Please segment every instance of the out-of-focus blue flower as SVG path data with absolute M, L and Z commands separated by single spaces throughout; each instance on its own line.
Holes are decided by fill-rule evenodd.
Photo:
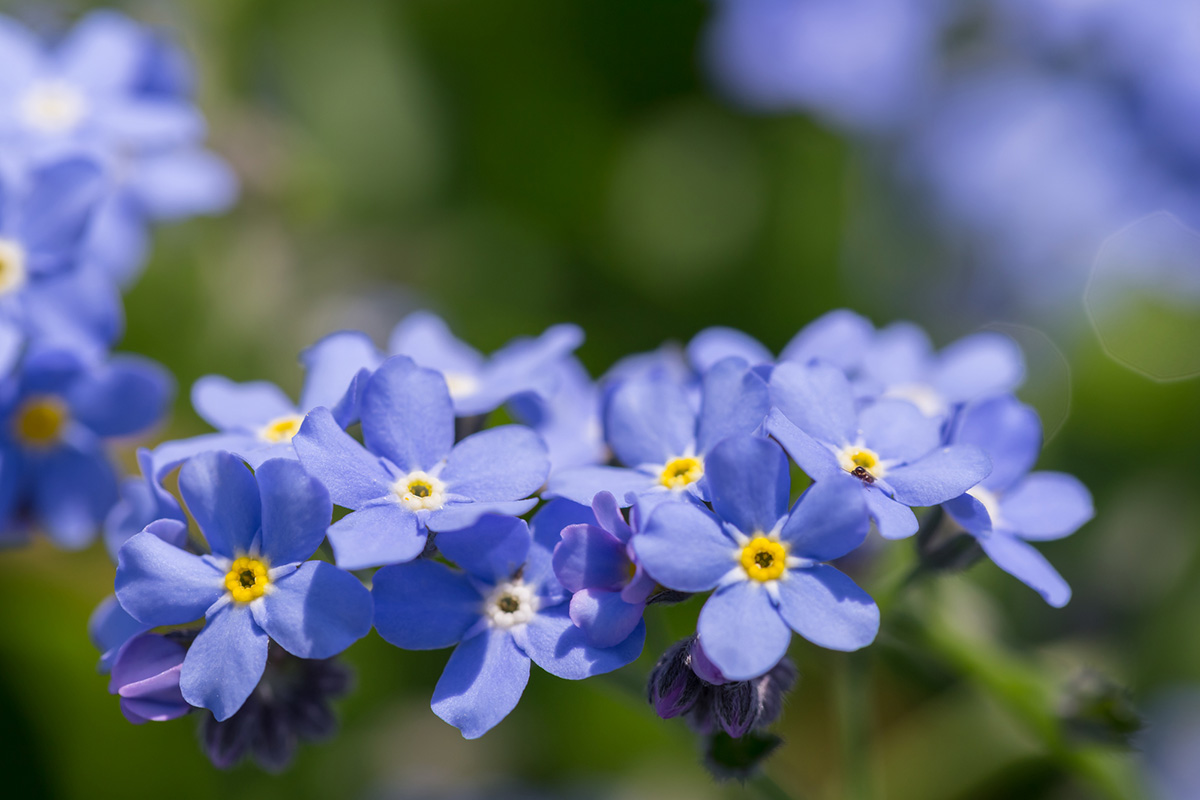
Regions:
M 1024 357 L 1016 342 L 1000 333 L 985 331 L 965 337 L 935 353 L 927 334 L 919 327 L 911 323 L 899 322 L 885 327 L 875 335 L 863 357 L 861 374 L 854 389 L 858 396 L 902 400 L 912 403 L 926 416 L 945 419 L 957 408 L 966 402 L 1014 390 L 1024 378 Z
M 553 393 L 559 374 L 557 367 L 583 342 L 583 332 L 575 325 L 552 326 L 536 339 L 516 339 L 487 358 L 476 350 L 455 337 L 441 318 L 430 312 L 411 313 L 395 327 L 389 341 L 390 354 L 407 356 L 420 366 L 440 372 L 446 380 L 457 416 L 467 417 L 490 412 L 511 398 L 529 392 L 548 397 Z
M 615 498 L 610 493 L 602 492 L 595 496 L 590 509 L 566 500 L 553 500 L 538 514 L 542 525 L 552 525 L 556 514 L 563 513 L 564 523 L 573 517 L 579 520 L 561 527 L 561 541 L 554 546 L 553 567 L 556 578 L 572 596 L 569 609 L 572 621 L 584 631 L 590 643 L 598 647 L 615 646 L 628 637 L 641 620 L 647 603 L 657 584 L 637 563 L 631 542 L 635 530 L 626 521 Z
M 603 463 L 610 455 L 604 439 L 601 406 L 601 392 L 577 358 L 569 357 L 556 362 L 555 388 L 547 395 L 528 392 L 515 396 L 508 405 L 516 419 L 534 429 L 547 445 L 552 474 L 562 469 Z
M 885 398 L 858 410 L 850 384 L 839 369 L 819 363 L 806 367 L 785 363 L 774 370 L 771 382 L 773 409 L 766 428 L 810 477 L 819 482 L 849 474 L 859 479 L 867 511 L 883 537 L 891 539 L 902 538 L 915 534 L 919 526 L 911 508 L 936 505 L 957 496 L 981 481 L 991 469 L 987 457 L 976 446 L 965 444 L 942 446 L 942 420 L 924 416 L 912 403 Z
M 607 491 L 628 504 L 633 496 L 653 500 L 687 497 L 708 500 L 705 466 L 706 453 L 722 439 L 732 435 L 752 433 L 760 427 L 770 407 L 766 382 L 740 358 L 728 358 L 711 368 L 702 378 L 698 413 L 687 387 L 655 371 L 631 378 L 614 388 L 605 412 L 606 438 L 617 459 L 628 467 L 595 466 L 564 470 L 551 477 L 545 495 L 564 497 L 587 506 L 598 492 Z
M 190 454 L 219 449 L 237 453 L 254 468 L 269 458 L 296 458 L 292 442 L 308 412 L 318 407 L 325 407 L 339 426 L 344 428 L 357 421 L 362 390 L 377 359 L 374 345 L 366 335 L 358 332 L 344 331 L 326 336 L 301 354 L 300 360 L 307 371 L 298 406 L 275 384 L 262 381 L 236 383 L 222 376 L 210 375 L 198 379 L 192 388 L 192 402 L 197 414 L 220 432 L 216 435 L 207 434 L 176 442 L 163 452 L 168 462 L 178 464 Z M 156 468 L 161 473 L 168 464 L 159 463 Z
M 115 592 L 123 608 L 138 621 L 152 626 L 185 624 L 203 618 L 206 624 L 185 656 L 179 682 L 184 698 L 192 705 L 209 709 L 219 721 L 228 718 L 238 710 L 257 685 L 265 667 L 270 640 L 301 658 L 327 658 L 340 652 L 370 631 L 372 610 L 370 594 L 357 578 L 324 561 L 306 561 L 321 543 L 333 511 L 328 491 L 293 460 L 267 460 L 253 475 L 242 461 L 227 452 L 204 453 L 189 460 L 180 472 L 180 492 L 213 552 L 202 556 L 185 551 L 149 531 L 134 536 L 120 549 Z M 183 523 L 163 520 L 159 525 L 183 527 Z
M 127 478 L 121 483 L 118 500 L 105 519 L 103 533 L 105 546 L 114 563 L 121 546 L 130 538 L 158 520 L 171 520 L 186 523 L 187 519 L 177 500 L 161 484 L 161 476 L 179 466 L 185 458 L 163 465 L 170 468 L 156 472 L 153 452 L 146 448 L 138 448 L 137 459 L 141 472 L 139 477 Z M 175 543 L 182 547 L 186 537 Z
M 785 656 L 793 630 L 818 645 L 839 650 L 857 650 L 874 640 L 879 624 L 879 611 L 872 599 L 847 576 L 825 563 L 847 554 L 863 543 L 869 529 L 862 493 L 855 479 L 836 475 L 818 480 L 789 511 L 790 476 L 787 458 L 776 443 L 759 437 L 737 436 L 722 441 L 712 450 L 707 463 L 713 512 L 691 503 L 664 503 L 655 508 L 632 543 L 640 565 L 663 586 L 685 592 L 716 590 L 699 613 L 698 632 L 704 651 L 726 679 L 740 681 L 762 676 Z
M 1070 588 L 1058 573 L 1029 542 L 1055 540 L 1071 534 L 1093 517 L 1092 497 L 1086 488 L 1073 476 L 1056 472 L 1030 472 L 1038 457 L 1042 441 L 1042 427 L 1035 411 L 1010 396 L 1002 396 L 967 407 L 957 425 L 951 441 L 976 446 L 989 455 L 994 469 L 980 484 L 943 505 L 956 521 L 977 538 L 984 551 L 1001 568 L 1034 589 L 1052 606 L 1061 607 L 1070 600 Z
M 105 450 L 105 441 L 142 432 L 157 422 L 164 413 L 172 392 L 171 380 L 158 365 L 140 358 L 120 355 L 103 364 L 91 364 L 69 351 L 45 351 L 26 358 L 16 379 L 0 385 L 0 528 L 7 530 L 31 525 L 44 530 L 59 546 L 74 549 L 90 544 L 117 499 L 117 476 Z
M 809 110 L 854 128 L 887 129 L 900 125 L 921 106 L 930 87 L 936 62 L 936 43 L 944 17 L 934 0 L 720 0 L 708 33 L 708 59 L 717 85 L 738 102 L 765 111 Z
M 181 717 L 192 710 L 180 691 L 180 676 L 186 651 L 180 642 L 167 636 L 145 633 L 129 640 L 120 650 L 113 665 L 109 687 L 110 693 L 119 695 L 121 712 L 132 724 L 143 724 L 150 721 L 164 721 Z
M 578 680 L 617 669 L 635 660 L 644 645 L 645 627 L 641 621 L 625 640 L 607 649 L 590 644 L 583 630 L 571 623 L 566 602 L 569 596 L 552 573 L 552 552 L 561 531 L 561 510 L 548 505 L 529 525 L 519 519 L 487 514 L 469 528 L 437 534 L 438 551 L 461 568 L 458 572 L 437 561 L 422 559 L 381 569 L 374 575 L 375 627 L 385 640 L 404 649 L 437 649 L 456 645 L 431 699 L 433 711 L 469 739 L 478 738 L 504 719 L 516 706 L 529 679 L 531 660 L 549 673 L 565 679 Z
M 814 360 L 822 360 L 840 367 L 849 374 L 856 373 L 873 337 L 874 327 L 866 318 L 848 310 L 840 309 L 829 312 L 812 322 L 796 334 L 780 353 L 779 362 L 807 363 Z M 691 365 L 702 374 L 725 358 L 733 356 L 741 358 L 752 366 L 771 365 L 776 361 L 767 348 L 748 334 L 731 328 L 713 327 L 701 331 L 687 345 L 687 355 Z
M 124 282 L 134 276 L 143 256 L 145 219 L 162 220 L 225 210 L 236 196 L 236 181 L 224 162 L 199 147 L 206 125 L 187 94 L 190 82 L 180 70 L 181 53 L 162 36 L 115 12 L 99 11 L 84 17 L 56 46 L 46 47 L 30 32 L 8 18 L 0 18 L 0 143 L 33 155 L 84 150 L 105 165 L 114 186 L 89 237 L 90 250 L 113 279 Z
M 11 162 L 0 166 L 0 324 L 16 328 L 27 335 L 35 327 L 52 339 L 57 338 L 53 319 L 48 318 L 63 302 L 57 295 L 62 284 L 55 280 L 70 275 L 79 267 L 83 240 L 94 213 L 106 190 L 106 182 L 100 168 L 90 159 L 70 156 L 27 168 Z M 58 322 L 74 325 L 75 321 L 68 315 Z M 70 338 L 69 332 L 62 331 L 63 338 Z
M 405 356 L 394 356 L 383 363 L 366 384 L 361 403 L 362 431 L 365 448 L 345 433 L 327 409 L 319 408 L 309 414 L 292 442 L 305 469 L 326 484 L 336 504 L 354 510 L 329 528 L 328 537 L 339 565 L 350 570 L 407 561 L 417 556 L 425 549 L 427 532 L 466 528 L 485 513 L 523 514 L 537 504 L 530 496 L 544 484 L 549 468 L 544 442 L 528 427 L 512 425 L 481 431 L 455 444 L 455 412 L 445 380 L 439 372 L 421 367 Z

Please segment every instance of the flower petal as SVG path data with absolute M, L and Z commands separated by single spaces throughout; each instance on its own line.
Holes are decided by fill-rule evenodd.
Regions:
M 750 365 L 771 364 L 774 360 L 772 353 L 756 339 L 741 331 L 726 327 L 711 327 L 697 333 L 688 344 L 686 350 L 688 359 L 694 368 L 701 374 L 705 373 L 720 361 L 731 356 L 739 357 Z
M 845 651 L 857 650 L 871 643 L 877 634 L 880 621 L 880 612 L 873 599 L 850 578 L 831 566 L 818 565 L 807 569 L 789 570 L 786 580 L 779 581 L 779 613 L 791 628 L 810 641 L 823 647 Z
M 911 507 L 932 506 L 958 496 L 976 485 L 988 475 L 991 467 L 990 462 L 982 451 L 971 445 L 952 445 L 939 449 L 915 462 L 889 471 L 885 479 L 895 492 L 895 499 Z
M 629 579 L 629 568 L 630 564 L 625 545 L 610 533 L 593 525 L 577 524 L 563 528 L 561 540 L 553 550 L 553 570 L 559 581 L 568 592 L 576 592 L 595 587 L 611 592 L 620 590 Z
M 720 441 L 729 437 L 750 435 L 760 429 L 770 408 L 769 390 L 763 379 L 739 358 L 728 358 L 713 366 L 702 378 L 701 408 L 697 423 L 696 444 L 698 453 L 707 453 Z
M 434 691 L 431 707 L 437 716 L 460 730 L 465 739 L 474 739 L 480 737 L 500 722 L 516 707 L 528 681 L 530 669 L 530 659 L 519 650 L 509 633 L 489 628 L 484 632 L 459 644 L 451 656 Z
M 255 473 L 262 502 L 262 551 L 275 564 L 295 563 L 309 558 L 319 547 L 331 522 L 332 506 L 328 491 L 320 481 L 308 475 L 297 461 L 286 459 L 272 459 L 263 463 Z
M 507 425 L 479 432 L 465 438 L 454 447 L 439 478 L 445 482 L 449 492 L 482 501 L 505 501 L 522 499 L 537 491 L 545 482 L 550 467 L 546 446 L 538 435 L 530 429 L 520 425 Z
M 406 316 L 393 330 L 387 346 L 391 354 L 409 356 L 417 365 L 444 373 L 456 373 L 474 375 L 482 369 L 485 360 L 481 354 L 455 337 L 441 318 L 429 311 L 416 311 Z
M 167 543 L 152 533 L 142 532 L 129 539 L 119 552 L 115 584 L 116 594 L 123 608 L 138 621 L 154 626 L 182 624 L 202 618 L 207 610 L 225 591 L 223 573 L 209 561 Z
M 958 403 L 1011 391 L 1021 383 L 1025 373 L 1024 359 L 1020 347 L 1013 339 L 998 332 L 985 331 L 961 339 L 949 345 L 939 354 L 937 367 L 933 379 L 934 387 L 951 403 Z
M 78 549 L 88 545 L 94 540 L 107 514 L 117 502 L 119 495 L 116 473 L 102 451 L 84 452 L 70 447 L 58 449 L 37 467 L 33 501 L 34 509 L 46 531 L 58 546 L 69 549 Z
M 102 368 L 91 373 L 72 387 L 68 401 L 75 417 L 101 437 L 127 436 L 144 430 L 160 420 L 165 413 L 172 394 L 172 379 L 163 367 L 150 360 L 131 356 L 115 356 Z
M 600 648 L 590 644 L 584 632 L 571 621 L 566 603 L 539 612 L 526 626 L 513 629 L 514 639 L 538 666 L 557 677 L 570 680 L 578 680 L 612 671 L 635 661 L 644 647 L 645 625 L 639 623 L 629 635 L 612 647 Z
M 697 629 L 705 653 L 728 680 L 747 680 L 764 674 L 777 664 L 786 654 L 792 633 L 772 603 L 763 583 L 748 580 L 735 583 L 711 595 L 699 613 Z
M 1001 498 L 1000 520 L 995 527 L 1025 539 L 1036 540 L 1052 540 L 1068 536 L 1093 517 L 1094 511 L 1091 494 L 1077 478 L 1064 473 L 1043 471 L 1030 474 Z
M 623 507 L 629 504 L 627 498 L 628 494 L 640 495 L 661 485 L 655 476 L 632 469 L 607 466 L 583 466 L 556 471 L 550 476 L 544 496 L 549 497 L 560 497 L 588 507 L 598 493 L 607 492 L 613 495 Z
M 192 404 L 198 415 L 219 431 L 238 431 L 257 434 L 260 429 L 273 419 L 296 414 L 297 408 L 280 388 L 273 384 L 265 381 L 238 383 L 219 375 L 207 375 L 197 380 L 193 385 L 191 395 Z
M 719 521 L 707 510 L 686 502 L 668 502 L 660 505 L 651 513 L 642 531 L 631 540 L 640 565 L 663 586 L 680 591 L 698 592 L 714 588 L 723 576 L 736 566 L 737 546 L 724 531 Z
M 439 533 L 436 538 L 437 549 L 447 558 L 468 573 L 488 583 L 496 583 L 510 579 L 525 563 L 531 544 L 531 537 L 527 523 L 518 518 L 495 515 L 487 515 L 482 517 L 473 525 L 464 529 Z
M 373 606 L 370 591 L 354 576 L 327 562 L 310 561 L 272 583 L 269 592 L 257 603 L 250 604 L 254 619 L 267 634 L 287 651 L 301 658 L 325 659 L 336 655 L 367 634 L 372 626 Z
M 361 410 L 363 441 L 369 451 L 386 457 L 404 471 L 429 470 L 449 454 L 454 444 L 454 413 L 446 383 L 439 372 L 419 367 L 408 357 L 395 356 L 385 360 L 368 382 L 363 394 Z
M 262 525 L 262 512 L 258 486 L 253 475 L 242 460 L 226 452 L 206 452 L 191 458 L 180 471 L 179 486 L 183 499 L 206 539 L 213 553 L 230 558 L 249 551 L 252 542 Z
M 919 523 L 914 513 L 910 507 L 889 497 L 882 491 L 876 488 L 863 488 L 863 495 L 871 518 L 875 521 L 878 531 L 883 538 L 891 540 L 906 538 L 916 533 L 919 529 Z
M 420 559 L 407 563 L 384 567 L 374 574 L 372 592 L 374 599 L 376 629 L 385 640 L 400 648 L 414 650 L 438 649 L 454 645 L 480 619 L 482 602 L 479 592 L 464 573 L 454 571 L 442 563 L 426 559 Z
M 184 661 L 180 677 L 180 687 L 184 697 L 191 705 L 209 709 L 219 722 L 227 719 L 239 710 L 257 686 L 265 668 L 269 644 L 269 637 L 254 621 L 250 610 L 246 605 L 229 604 L 215 613 L 190 647 Z
M 779 361 L 788 361 L 806 364 L 814 360 L 826 361 L 847 372 L 858 367 L 874 334 L 874 327 L 868 320 L 850 310 L 838 309 L 829 312 L 815 320 L 800 331 L 783 349 Z
M 527 580 L 540 585 L 548 579 L 556 581 L 552 564 L 553 552 L 562 540 L 562 531 L 568 526 L 578 524 L 593 524 L 597 522 L 595 514 L 588 506 L 559 498 L 550 501 L 542 506 L 533 516 L 529 524 L 530 532 L 533 538 L 533 544 L 527 558 L 524 574 Z
M 426 531 L 419 525 L 417 514 L 390 500 L 383 500 L 368 505 L 340 519 L 328 529 L 327 536 L 338 566 L 344 569 L 355 570 L 409 561 L 420 555 L 426 547 Z
M 538 498 L 534 497 L 525 500 L 511 501 L 452 503 L 437 511 L 432 512 L 425 521 L 426 528 L 433 531 L 446 531 L 457 530 L 474 525 L 484 514 L 494 514 L 512 516 L 520 516 L 534 508 L 538 503 Z
M 569 613 L 571 621 L 584 632 L 587 641 L 591 646 L 601 648 L 613 647 L 628 639 L 642 619 L 645 603 L 626 603 L 619 592 L 588 588 L 574 594 L 570 600 Z
M 838 462 L 837 458 L 830 449 L 797 427 L 777 409 L 771 409 L 766 425 L 767 432 L 776 440 L 803 471 L 814 480 L 819 480 L 844 471 Z
M 790 555 L 822 561 L 838 558 L 856 549 L 865 539 L 869 530 L 869 520 L 861 483 L 855 478 L 848 475 L 838 475 L 814 484 L 807 489 L 794 506 L 781 531 L 781 538 L 791 545 Z
M 318 408 L 310 411 L 292 442 L 298 456 L 306 471 L 325 485 L 334 503 L 345 508 L 359 509 L 376 500 L 392 495 L 392 478 L 380 461 L 340 428 L 327 408 Z
M 379 363 L 381 358 L 376 347 L 369 337 L 359 331 L 339 331 L 323 338 L 301 353 L 300 360 L 304 364 L 306 372 L 300 403 L 302 409 L 307 410 L 322 406 L 333 412 L 343 403 L 356 378 L 363 369 L 373 370 Z M 338 419 L 341 424 L 349 423 L 351 419 Z
M 980 545 L 997 566 L 1039 593 L 1048 604 L 1057 608 L 1065 606 L 1071 597 L 1071 588 L 1044 556 L 1029 544 L 1013 536 L 999 533 L 979 538 Z
M 663 464 L 669 459 L 684 455 L 695 447 L 696 416 L 683 387 L 674 381 L 656 373 L 652 375 L 633 377 L 617 387 L 610 398 L 605 419 L 607 439 L 619 461 L 630 468 L 645 464 Z M 591 497 L 577 502 L 590 503 Z
M 706 459 L 705 470 L 714 510 L 719 517 L 747 535 L 772 531 L 777 523 L 787 512 L 790 488 L 790 477 L 788 460 L 781 448 L 772 440 L 754 436 L 735 436 L 719 442 Z
M 848 443 L 854 438 L 857 427 L 857 417 L 850 385 L 843 373 L 835 367 L 819 362 L 804 366 L 789 362 L 778 365 L 771 375 L 770 394 L 773 405 L 793 424 L 818 441 L 840 446 Z
M 978 446 L 992 461 L 993 470 L 982 482 L 982 486 L 994 492 L 1004 492 L 1030 471 L 1036 462 L 1042 446 L 1042 427 L 1036 411 L 1008 394 L 970 405 L 961 414 L 951 442 Z
M 859 425 L 864 444 L 876 452 L 883 460 L 907 463 L 917 460 L 937 448 L 942 443 L 942 422 L 940 418 L 927 417 L 914 405 L 903 400 L 881 399 L 869 405 L 860 412 Z

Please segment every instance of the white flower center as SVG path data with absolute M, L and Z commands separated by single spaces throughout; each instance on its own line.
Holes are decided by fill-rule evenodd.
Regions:
M 537 612 L 539 603 L 533 587 L 527 584 L 521 579 L 498 584 L 485 600 L 484 613 L 492 626 L 505 629 L 529 622 Z
M 48 80 L 37 83 L 28 90 L 20 101 L 20 109 L 21 117 L 28 126 L 44 133 L 57 134 L 69 132 L 82 120 L 87 111 L 87 102 L 82 92 L 67 82 L 56 80 Z
M 947 403 L 938 391 L 928 384 L 920 383 L 909 383 L 890 387 L 883 393 L 883 397 L 907 401 L 913 404 L 927 417 L 936 417 L 945 415 L 949 410 Z
M 456 399 L 467 397 L 476 393 L 480 387 L 480 381 L 474 376 L 466 373 L 446 372 L 444 376 L 450 396 Z
M 1000 497 L 995 493 L 979 485 L 968 490 L 966 493 L 976 499 L 986 510 L 990 518 L 993 528 L 997 527 L 1001 522 L 1000 509 Z
M 392 490 L 401 504 L 413 511 L 426 510 L 431 511 L 441 509 L 445 503 L 446 497 L 445 484 L 437 478 L 423 471 L 418 470 L 412 472 L 393 483 Z
M 0 238 L 0 296 L 18 291 L 27 281 L 27 274 L 24 249 L 15 241 Z

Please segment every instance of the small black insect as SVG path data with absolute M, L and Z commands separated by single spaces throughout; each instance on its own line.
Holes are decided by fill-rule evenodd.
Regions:
M 869 485 L 874 483 L 876 479 L 864 466 L 858 466 L 850 473 L 864 482 L 864 483 Z

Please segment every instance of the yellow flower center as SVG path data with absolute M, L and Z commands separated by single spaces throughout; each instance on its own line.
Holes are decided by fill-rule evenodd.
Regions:
M 704 474 L 703 462 L 695 457 L 680 457 L 667 462 L 660 475 L 660 481 L 662 485 L 670 489 L 681 489 L 701 479 Z
M 31 447 L 43 448 L 52 446 L 60 440 L 69 420 L 69 412 L 67 406 L 60 398 L 47 395 L 28 399 L 18 410 L 14 419 L 14 432 L 18 440 Z
M 261 429 L 260 436 L 263 440 L 273 443 L 279 443 L 290 442 L 299 431 L 304 419 L 303 415 L 289 415 L 274 419 Z
M 262 596 L 270 584 L 268 565 L 263 560 L 249 557 L 241 557 L 233 561 L 229 571 L 225 577 L 225 585 L 235 602 L 242 603 L 248 603 Z
M 740 558 L 741 565 L 751 579 L 763 582 L 779 579 L 786 571 L 787 549 L 784 544 L 763 536 L 753 538 L 743 549 Z
M 863 447 L 851 446 L 842 449 L 837 455 L 840 466 L 846 471 L 863 480 L 870 483 L 883 476 L 885 469 L 881 459 L 874 451 Z
M 25 263 L 25 254 L 23 249 L 17 242 L 0 239 L 0 296 L 20 289 L 26 282 L 27 274 Z

